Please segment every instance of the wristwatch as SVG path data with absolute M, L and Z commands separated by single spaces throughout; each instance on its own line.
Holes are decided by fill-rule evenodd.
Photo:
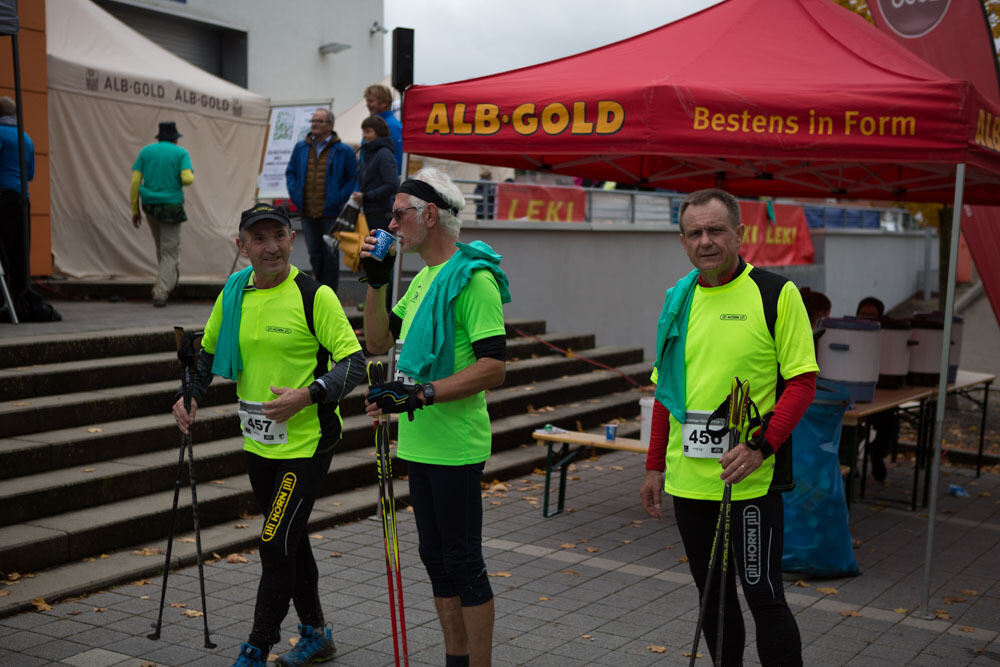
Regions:
M 433 404 L 435 400 L 436 394 L 435 390 L 432 384 L 428 382 L 419 386 L 423 394 L 424 405 L 429 406 Z
M 325 389 L 320 383 L 314 381 L 308 387 L 310 398 L 313 404 L 316 404 L 321 402 L 325 395 Z

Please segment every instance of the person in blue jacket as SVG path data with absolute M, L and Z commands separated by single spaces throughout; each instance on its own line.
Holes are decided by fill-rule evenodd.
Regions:
M 301 222 L 314 279 L 337 290 L 339 283 L 339 253 L 324 242 L 323 235 L 328 233 L 338 215 L 356 188 L 358 169 L 353 150 L 341 141 L 334 130 L 334 117 L 331 110 L 320 108 L 312 116 L 310 133 L 294 147 L 286 172 L 286 183 L 289 197 L 301 213 Z

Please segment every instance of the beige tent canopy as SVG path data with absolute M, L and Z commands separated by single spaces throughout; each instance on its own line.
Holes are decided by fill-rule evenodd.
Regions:
M 52 245 L 56 272 L 74 277 L 153 278 L 156 264 L 152 239 L 145 225 L 138 232 L 130 224 L 129 185 L 132 165 L 141 147 L 155 141 L 159 121 L 175 121 L 182 136 L 178 143 L 190 152 L 196 181 L 185 190 L 188 221 L 182 224 L 181 279 L 221 279 L 229 273 L 235 251 L 233 243 L 239 212 L 252 205 L 260 157 L 267 126 L 269 100 L 205 72 L 154 44 L 88 0 L 46 0 L 49 128 L 50 132 Z

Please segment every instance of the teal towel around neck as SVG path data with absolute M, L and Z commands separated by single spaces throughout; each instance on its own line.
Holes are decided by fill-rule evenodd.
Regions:
M 679 423 L 684 423 L 686 414 L 685 348 L 689 310 L 697 283 L 699 272 L 696 268 L 667 290 L 657 329 L 657 357 L 654 366 L 657 371 L 657 380 L 655 397 Z
M 474 241 L 469 244 L 456 242 L 457 251 L 440 270 L 433 280 L 420 304 L 408 330 L 398 364 L 401 371 L 419 382 L 427 382 L 450 376 L 454 373 L 454 302 L 468 283 L 474 271 L 484 269 L 492 272 L 499 286 L 502 304 L 510 302 L 509 281 L 499 265 L 503 257 L 493 251 L 491 247 L 482 241 Z
M 222 318 L 211 372 L 231 380 L 236 380 L 238 372 L 242 370 L 242 362 L 239 349 L 239 333 L 243 294 L 253 269 L 251 265 L 229 276 L 223 289 L 222 302 Z

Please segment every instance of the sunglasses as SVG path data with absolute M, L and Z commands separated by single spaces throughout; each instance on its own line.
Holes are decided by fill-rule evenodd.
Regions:
M 403 218 L 409 210 L 417 210 L 419 207 L 412 206 L 405 208 L 392 210 L 392 217 L 397 223 L 402 221 Z

